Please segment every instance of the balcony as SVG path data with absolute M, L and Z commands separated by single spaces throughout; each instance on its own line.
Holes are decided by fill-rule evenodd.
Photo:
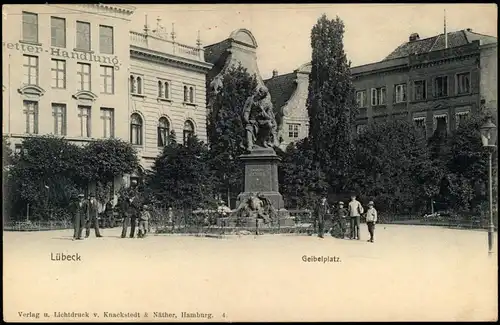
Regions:
M 130 34 L 130 45 L 151 50 L 197 61 L 204 62 L 204 49 L 200 47 L 201 48 L 186 45 L 171 41 L 164 38 L 159 37 L 155 35 L 135 32 L 131 31 Z

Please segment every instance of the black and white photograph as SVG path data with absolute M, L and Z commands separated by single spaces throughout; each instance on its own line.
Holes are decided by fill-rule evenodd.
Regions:
M 2 125 L 3 321 L 8 322 L 327 322 L 498 321 L 498 297 L 497 4 L 491 3 L 391 4 L 387 3 L 317 4 L 159 4 L 55 3 L 2 5 Z

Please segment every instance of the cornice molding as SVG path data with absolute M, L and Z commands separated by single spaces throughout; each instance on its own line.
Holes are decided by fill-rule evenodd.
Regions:
M 192 70 L 201 71 L 205 73 L 212 69 L 213 65 L 209 63 L 205 62 L 197 61 L 182 57 L 158 52 L 151 50 L 138 47 L 132 45 L 130 48 L 130 53 L 131 57 L 145 60 L 158 63 L 163 63 L 167 62 L 171 63 L 192 69 Z
M 19 93 L 23 95 L 32 95 L 43 96 L 43 95 L 45 92 L 46 91 L 42 88 L 36 85 L 27 85 L 20 87 L 18 90 Z

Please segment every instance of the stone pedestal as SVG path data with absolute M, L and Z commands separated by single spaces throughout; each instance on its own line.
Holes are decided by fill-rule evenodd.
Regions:
M 278 183 L 278 163 L 280 159 L 276 154 L 272 148 L 256 148 L 251 151 L 251 153 L 239 156 L 239 158 L 244 162 L 245 170 L 245 178 L 244 191 L 238 195 L 237 202 L 237 207 L 244 200 L 251 196 L 252 193 L 259 193 L 269 199 L 276 210 L 282 210 L 284 207 L 284 202 L 282 196 L 279 192 Z

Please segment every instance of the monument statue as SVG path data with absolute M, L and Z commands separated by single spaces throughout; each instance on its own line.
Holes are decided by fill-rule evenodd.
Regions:
M 276 211 L 273 206 L 270 200 L 266 197 L 260 193 L 251 193 L 246 199 L 242 200 L 238 207 L 234 213 L 239 220 L 251 221 L 255 220 L 256 230 L 258 235 L 258 222 L 260 218 L 265 224 L 269 224 L 270 222 L 276 218 Z
M 258 86 L 252 95 L 247 99 L 243 108 L 242 118 L 246 131 L 246 149 L 251 152 L 255 146 L 265 148 L 272 148 L 277 142 L 277 125 L 270 96 L 268 90 L 265 86 Z

